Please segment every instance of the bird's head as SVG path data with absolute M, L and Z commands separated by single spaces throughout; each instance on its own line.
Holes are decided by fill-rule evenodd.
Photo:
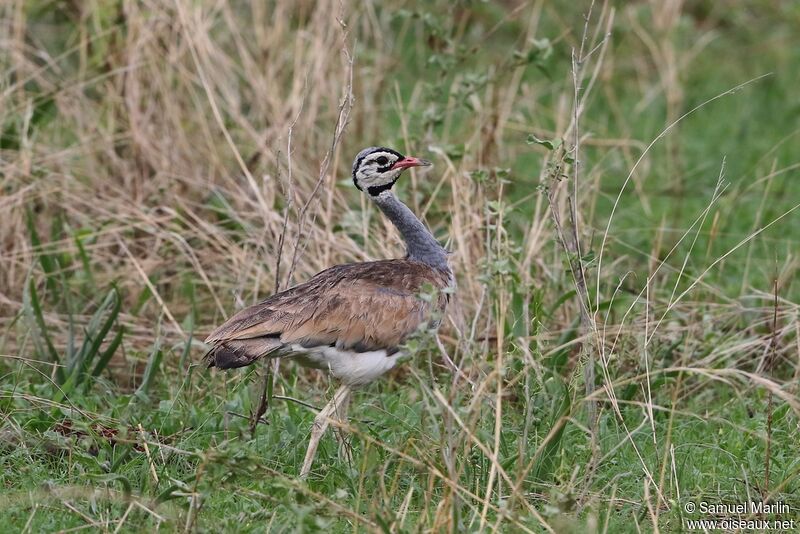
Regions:
M 413 157 L 407 157 L 392 149 L 381 147 L 370 147 L 359 152 L 354 161 L 352 174 L 354 183 L 359 190 L 367 192 L 372 196 L 376 196 L 382 192 L 391 188 L 397 180 L 404 169 L 419 166 L 430 166 L 431 162 Z

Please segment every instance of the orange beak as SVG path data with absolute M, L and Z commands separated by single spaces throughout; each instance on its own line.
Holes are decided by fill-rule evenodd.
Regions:
M 424 166 L 429 166 L 433 164 L 430 161 L 413 157 L 405 157 L 402 159 L 397 161 L 391 168 L 392 170 L 399 169 L 404 169 L 413 167 Z

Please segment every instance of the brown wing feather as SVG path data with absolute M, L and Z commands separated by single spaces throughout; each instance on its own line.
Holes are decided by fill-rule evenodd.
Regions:
M 257 304 L 240 311 L 213 332 L 205 341 L 215 346 L 209 355 L 212 365 L 223 367 L 247 365 L 262 355 L 287 345 L 300 344 L 304 346 L 329 345 L 360 351 L 395 348 L 430 318 L 431 304 L 418 296 L 427 284 L 440 291 L 450 284 L 450 273 L 411 260 L 399 259 L 336 266 L 321 272 L 305 283 L 276 294 Z M 449 297 L 441 291 L 436 307 L 443 311 Z M 250 347 L 270 350 L 256 354 Z M 228 359 L 236 365 L 227 365 Z

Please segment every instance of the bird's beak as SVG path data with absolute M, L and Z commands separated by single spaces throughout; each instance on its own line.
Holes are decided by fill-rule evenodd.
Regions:
M 403 159 L 399 160 L 392 166 L 392 170 L 400 169 L 404 169 L 413 167 L 424 166 L 431 166 L 432 164 L 430 161 L 413 157 L 404 157 Z

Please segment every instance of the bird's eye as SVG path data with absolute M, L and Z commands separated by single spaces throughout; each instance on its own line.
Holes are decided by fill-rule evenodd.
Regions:
M 377 163 L 382 166 L 388 163 L 388 158 L 384 156 L 381 156 L 376 159 L 376 161 Z

